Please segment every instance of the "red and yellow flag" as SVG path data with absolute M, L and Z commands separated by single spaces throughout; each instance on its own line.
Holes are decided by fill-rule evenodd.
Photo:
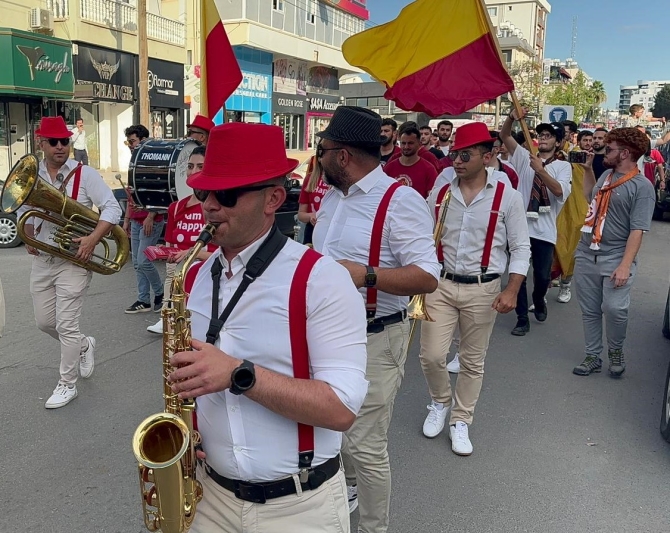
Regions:
M 200 113 L 212 119 L 224 105 L 226 101 L 242 81 L 242 74 L 238 63 L 219 14 L 215 0 L 203 0 L 201 4 L 201 60 Z
M 403 9 L 396 20 L 352 36 L 343 43 L 342 48 L 345 59 L 352 65 L 362 69 L 387 86 L 385 97 L 395 102 L 402 110 L 423 112 L 435 117 L 442 114 L 458 115 L 482 103 L 514 90 L 514 85 L 500 57 L 495 36 L 491 32 L 490 22 L 482 0 L 417 0 Z

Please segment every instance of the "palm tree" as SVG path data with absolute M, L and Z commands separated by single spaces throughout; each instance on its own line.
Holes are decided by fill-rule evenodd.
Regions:
M 599 106 L 604 103 L 607 99 L 607 94 L 604 85 L 601 81 L 595 80 L 590 89 L 590 95 L 593 103 L 591 111 L 589 114 L 596 119 L 599 110 Z

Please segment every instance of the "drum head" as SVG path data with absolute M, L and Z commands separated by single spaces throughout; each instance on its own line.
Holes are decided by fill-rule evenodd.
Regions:
M 188 197 L 192 194 L 192 189 L 186 185 L 186 173 L 188 165 L 188 161 L 192 152 L 199 144 L 195 140 L 187 139 L 181 142 L 182 145 L 175 166 L 175 185 L 176 195 L 179 200 Z

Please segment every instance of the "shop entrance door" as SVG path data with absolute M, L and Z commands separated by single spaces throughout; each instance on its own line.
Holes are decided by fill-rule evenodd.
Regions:
M 20 103 L 10 102 L 8 106 L 9 108 L 8 119 L 9 125 L 9 133 L 10 165 L 14 165 L 19 159 L 28 153 L 28 144 L 27 126 L 28 122 L 27 111 L 27 105 Z
M 303 119 L 302 115 L 279 114 L 275 116 L 275 124 L 279 126 L 284 130 L 285 144 L 286 150 L 298 150 L 300 149 L 301 125 Z

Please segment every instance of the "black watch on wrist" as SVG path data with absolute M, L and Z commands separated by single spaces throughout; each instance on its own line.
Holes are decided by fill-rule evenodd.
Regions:
M 231 385 L 229 390 L 233 394 L 240 395 L 250 390 L 254 385 L 256 380 L 254 364 L 247 360 L 243 360 L 242 364 L 233 370 L 231 377 Z
M 375 286 L 377 282 L 377 275 L 373 267 L 371 266 L 366 266 L 367 272 L 365 276 L 365 286 L 369 288 L 375 287 Z

